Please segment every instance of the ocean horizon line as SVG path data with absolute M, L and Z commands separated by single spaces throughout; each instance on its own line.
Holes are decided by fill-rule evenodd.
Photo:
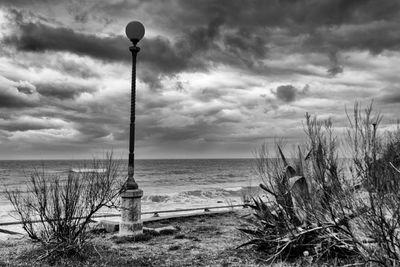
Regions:
M 248 160 L 253 159 L 251 160 L 255 160 L 258 158 L 252 157 L 211 157 L 209 158 L 139 158 L 135 159 L 135 161 L 140 160 L 140 161 L 155 160 Z M 44 161 L 81 161 L 102 160 L 106 158 L 104 158 L 98 157 L 100 158 L 93 157 L 95 158 L 84 158 L 70 159 L 66 158 L 52 159 L 0 159 L 0 162 L 13 161 L 39 161 L 37 162 Z M 128 161 L 128 158 L 114 158 L 114 160 L 124 161 Z M 350 157 L 339 157 L 339 159 L 353 159 Z M 268 159 L 276 159 L 280 157 L 278 157 L 271 157 Z M 287 157 L 287 159 L 294 159 L 291 157 Z
M 200 158 L 189 158 L 185 157 L 187 158 L 138 158 L 134 160 L 140 160 L 217 160 L 236 159 L 240 160 L 247 159 L 256 159 L 253 157 L 220 157 Z M 70 159 L 72 158 L 44 159 L 0 159 L 0 161 L 81 161 L 100 160 L 105 159 L 100 157 L 98 158 L 94 157 L 92 158 L 78 158 Z M 115 160 L 128 160 L 128 158 L 115 158 Z

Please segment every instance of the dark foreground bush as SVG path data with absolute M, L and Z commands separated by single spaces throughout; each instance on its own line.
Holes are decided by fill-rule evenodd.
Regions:
M 257 172 L 264 182 L 260 186 L 266 193 L 268 197 L 255 199 L 248 206 L 253 209 L 255 215 L 248 219 L 249 226 L 241 230 L 251 237 L 250 241 L 242 245 L 252 245 L 267 255 L 267 261 L 297 259 L 307 255 L 314 261 L 336 259 L 353 259 L 361 262 L 392 266 L 400 263 L 400 189 L 399 185 L 400 174 L 395 170 L 400 158 L 400 135 L 398 131 L 384 137 L 378 130 L 381 119 L 379 115 L 372 116 L 372 105 L 363 112 L 356 103 L 353 117 L 349 116 L 350 125 L 347 140 L 353 156 L 350 162 L 339 159 L 337 150 L 339 140 L 334 133 L 331 120 L 321 121 L 306 115 L 305 129 L 307 142 L 295 152 L 291 159 L 286 158 L 278 144 L 276 154 L 279 158 L 273 157 L 265 145 L 257 152 Z M 352 175 L 344 174 L 347 167 Z
M 341 172 L 336 154 L 334 140 L 324 134 L 330 131 L 330 123 L 325 124 L 325 129 L 320 128 L 320 123 L 307 117 L 307 122 L 312 135 L 309 143 L 310 149 L 306 156 L 299 147 L 297 155 L 290 164 L 278 144 L 277 153 L 281 158 L 271 159 L 265 146 L 258 153 L 258 171 L 265 183 L 260 185 L 270 197 L 266 199 L 253 199 L 253 203 L 248 205 L 254 212 L 254 216 L 248 219 L 249 227 L 241 230 L 252 237 L 250 241 L 242 245 L 254 245 L 260 251 L 264 252 L 267 256 L 267 261 L 272 262 L 278 260 L 294 260 L 299 259 L 306 255 L 316 261 L 337 258 L 346 259 L 350 257 L 357 257 L 361 252 L 354 237 L 348 220 L 356 215 L 345 208 L 350 203 L 347 190 L 343 185 Z M 321 139 L 313 143 L 316 138 Z
M 365 197 L 362 202 L 358 202 L 360 208 L 362 206 L 368 211 L 363 215 L 359 219 L 360 228 L 367 238 L 369 245 L 365 247 L 369 260 L 386 266 L 400 265 L 400 173 L 396 170 L 400 165 L 400 136 L 399 123 L 396 128 L 391 131 L 384 132 L 380 130 L 381 115 L 373 113 L 372 104 L 362 111 L 356 103 L 354 110 L 352 119 L 349 119 L 351 126 L 348 136 L 349 136 L 353 158 L 352 170 L 353 178 L 361 180 L 365 193 Z
M 41 243 L 45 253 L 38 255 L 38 259 L 76 256 L 80 257 L 84 256 L 81 252 L 88 238 L 88 227 L 93 215 L 102 208 L 112 204 L 118 196 L 121 185 L 121 180 L 118 161 L 113 160 L 111 155 L 107 155 L 106 160 L 93 160 L 90 167 L 93 171 L 78 173 L 69 172 L 66 178 L 46 174 L 43 166 L 41 171 L 35 170 L 31 176 L 26 190 L 6 190 L 7 197 L 11 202 L 18 217 L 22 222 L 23 228 L 30 238 Z

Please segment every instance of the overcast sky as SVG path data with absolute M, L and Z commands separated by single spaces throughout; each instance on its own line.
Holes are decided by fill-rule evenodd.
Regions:
M 136 122 L 136 158 L 181 158 L 252 157 L 252 151 L 263 142 L 271 142 L 277 137 L 285 137 L 288 143 L 297 143 L 303 134 L 302 125 L 306 111 L 324 118 L 331 117 L 339 128 L 345 126 L 344 106 L 351 107 L 356 99 L 366 104 L 374 98 L 376 108 L 384 114 L 384 128 L 394 122 L 400 113 L 400 0 L 264 0 L 255 1 L 221 0 L 208 1 L 204 0 L 133 1 L 127 0 L 0 0 L 0 159 L 72 159 L 87 158 L 111 149 L 122 157 L 127 156 L 129 121 L 131 56 L 128 48 L 130 44 L 124 33 L 125 25 L 132 20 L 140 20 L 146 28 L 145 38 L 139 43 Z

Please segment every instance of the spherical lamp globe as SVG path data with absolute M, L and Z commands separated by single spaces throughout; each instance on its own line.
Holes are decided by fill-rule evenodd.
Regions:
M 142 39 L 145 33 L 145 29 L 142 23 L 141 23 L 137 21 L 132 21 L 127 24 L 125 31 L 128 38 L 131 42 L 135 45 Z

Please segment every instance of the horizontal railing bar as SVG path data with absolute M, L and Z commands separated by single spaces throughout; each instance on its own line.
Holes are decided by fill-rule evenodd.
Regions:
M 184 209 L 164 210 L 141 212 L 142 215 L 149 214 L 169 213 L 176 212 L 195 211 L 198 210 L 206 210 L 224 208 L 244 207 L 246 205 L 239 204 L 237 205 L 218 206 L 206 207 L 192 208 Z M 91 217 L 93 218 L 97 218 L 116 217 L 121 216 L 120 212 L 115 214 L 109 214 L 95 215 Z M 22 224 L 22 222 L 21 221 L 18 221 L 14 222 L 6 222 L 0 223 L 0 226 L 6 226 Z M 35 220 L 31 221 L 26 222 L 28 223 L 39 223 L 42 221 L 40 220 Z M 76 219 L 82 219 L 86 217 L 79 217 L 77 218 L 73 218 Z
M 245 205 L 231 205 L 227 206 L 219 206 L 205 207 L 197 208 L 183 209 L 167 210 L 143 212 L 140 214 L 146 214 L 163 213 L 179 212 L 190 211 L 201 210 L 210 209 L 227 208 L 239 207 L 243 207 Z

